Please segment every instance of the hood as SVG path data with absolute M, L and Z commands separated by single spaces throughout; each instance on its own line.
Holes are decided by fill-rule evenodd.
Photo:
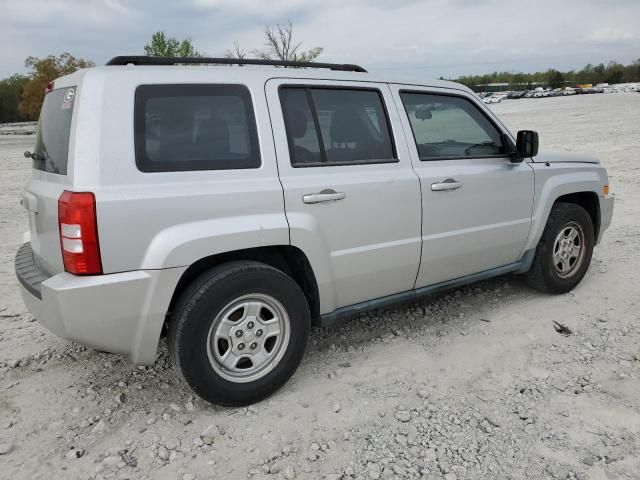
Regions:
M 599 160 L 589 156 L 581 154 L 567 152 L 545 151 L 541 151 L 538 155 L 533 158 L 533 162 L 538 163 L 583 163 L 600 164 Z

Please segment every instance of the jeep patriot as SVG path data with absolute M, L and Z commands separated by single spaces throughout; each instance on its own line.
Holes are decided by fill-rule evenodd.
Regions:
M 595 247 L 611 222 L 614 199 L 609 190 L 607 171 L 592 157 L 562 153 L 538 153 L 538 134 L 528 129 L 514 136 L 466 86 L 444 81 L 403 82 L 374 76 L 356 65 L 217 59 L 114 57 L 106 66 L 81 70 L 48 84 L 33 150 L 24 154 L 33 162 L 32 175 L 21 196 L 31 227 L 14 261 L 25 304 L 34 317 L 56 335 L 105 351 L 127 355 L 134 364 L 153 364 L 161 334 L 165 331 L 172 361 L 194 391 L 208 401 L 224 405 L 246 405 L 269 396 L 292 376 L 302 359 L 312 325 L 331 325 L 354 314 L 506 273 L 522 274 L 533 288 L 555 294 L 572 290 L 586 274 Z

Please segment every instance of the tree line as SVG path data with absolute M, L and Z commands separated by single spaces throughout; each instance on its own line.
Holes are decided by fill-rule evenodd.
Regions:
M 51 55 L 44 58 L 28 57 L 25 61 L 25 65 L 29 70 L 27 74 L 16 74 L 0 81 L 0 123 L 37 120 L 42 105 L 47 84 L 58 77 L 72 73 L 79 69 L 95 66 L 93 61 L 75 57 L 66 52 L 57 56 Z M 237 41 L 233 43 L 233 48 L 226 50 L 224 55 L 228 58 L 246 58 L 250 55 L 256 58 L 302 61 L 313 61 L 323 52 L 322 47 L 315 47 L 308 50 L 301 50 L 302 42 L 295 42 L 293 38 L 293 24 L 289 22 L 285 25 L 266 26 L 264 31 L 265 39 L 263 48 L 244 50 Z M 198 50 L 189 38 L 181 40 L 167 36 L 163 31 L 153 33 L 150 42 L 144 45 L 144 53 L 149 56 L 203 58 L 206 54 Z
M 77 58 L 66 52 L 57 56 L 51 55 L 44 58 L 29 57 L 24 61 L 29 73 L 13 75 L 0 81 L 0 123 L 37 120 L 42 105 L 46 85 L 55 78 L 72 73 L 79 69 L 96 65 L 90 60 Z M 535 86 L 543 85 L 554 88 L 582 84 L 640 82 L 640 58 L 626 66 L 611 60 L 607 65 L 601 64 L 595 65 L 589 64 L 577 71 L 562 72 L 554 69 L 533 73 L 495 72 L 483 75 L 466 75 L 452 80 L 462 83 L 477 91 L 483 90 L 486 85 L 492 83 L 507 83 L 514 89 L 529 89 Z M 233 41 L 233 46 L 224 52 L 225 57 L 241 59 L 246 58 L 273 59 L 312 62 L 322 54 L 323 48 L 318 46 L 303 51 L 301 42 L 294 41 L 292 22 L 282 25 L 266 26 L 264 32 L 264 43 L 262 48 L 244 49 L 237 41 Z M 145 54 L 151 56 L 178 57 L 205 57 L 205 53 L 198 50 L 189 38 L 181 40 L 166 36 L 163 31 L 153 33 L 150 42 L 144 45 Z
M 640 57 L 627 66 L 612 60 L 606 66 L 602 63 L 597 65 L 589 64 L 579 70 L 572 70 L 564 72 L 554 69 L 550 69 L 544 72 L 527 73 L 517 72 L 495 72 L 483 75 L 470 75 L 462 76 L 454 80 L 467 86 L 475 91 L 483 91 L 486 85 L 493 83 L 509 83 L 510 89 L 517 90 L 531 89 L 535 86 L 542 86 L 554 88 L 559 88 L 569 86 L 574 87 L 581 84 L 590 84 L 595 85 L 605 83 L 612 84 L 634 82 L 640 82 Z

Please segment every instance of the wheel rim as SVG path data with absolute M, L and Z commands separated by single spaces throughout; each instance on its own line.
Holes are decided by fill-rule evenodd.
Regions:
M 257 380 L 265 376 L 277 366 L 288 346 L 290 334 L 290 321 L 284 306 L 273 297 L 263 294 L 249 294 L 236 299 L 223 308 L 213 321 L 207 337 L 207 351 L 212 368 L 225 379 L 238 383 L 244 383 Z
M 586 249 L 585 246 L 585 236 L 582 227 L 578 224 L 574 222 L 568 222 L 560 231 L 555 239 L 553 253 L 553 259 L 555 271 L 561 278 L 567 278 L 573 275 L 581 266 L 583 262 Z

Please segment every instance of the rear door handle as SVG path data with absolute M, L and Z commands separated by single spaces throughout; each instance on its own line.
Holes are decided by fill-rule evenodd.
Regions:
M 432 191 L 436 191 L 455 190 L 460 188 L 463 186 L 463 182 L 459 182 L 453 179 L 449 178 L 442 182 L 432 183 L 431 188 Z
M 332 202 L 344 199 L 347 195 L 343 192 L 337 192 L 331 189 L 325 189 L 318 193 L 305 194 L 303 197 L 303 202 L 306 204 L 314 204 L 319 203 Z

